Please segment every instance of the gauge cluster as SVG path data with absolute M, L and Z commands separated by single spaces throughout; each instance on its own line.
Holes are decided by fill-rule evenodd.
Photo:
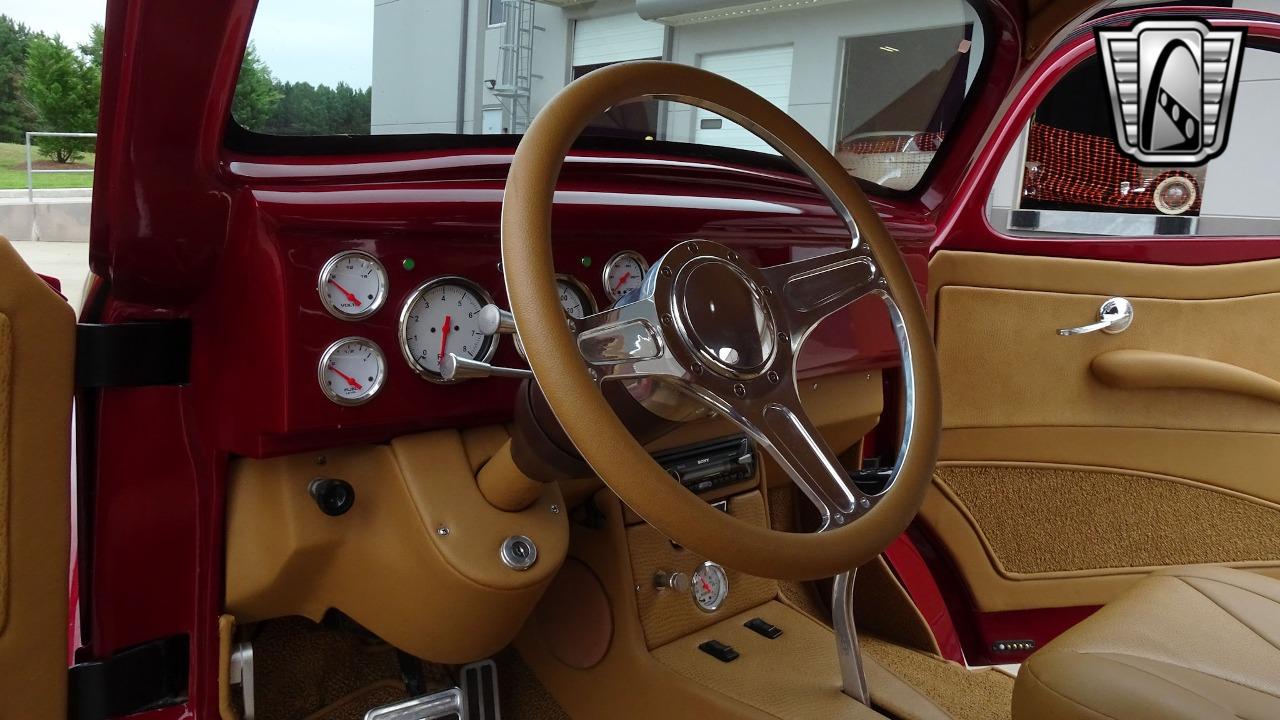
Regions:
M 466 379 L 447 379 L 442 371 L 448 355 L 485 364 L 491 362 L 500 349 L 502 334 L 481 322 L 481 313 L 489 305 L 501 308 L 488 286 L 460 274 L 435 274 L 402 282 L 401 271 L 412 271 L 417 262 L 406 258 L 384 258 L 364 250 L 344 250 L 325 259 L 315 283 L 321 309 L 327 314 L 333 338 L 316 357 L 316 376 L 320 392 L 329 402 L 346 408 L 368 404 L 384 392 L 405 392 L 405 387 L 390 387 L 399 380 L 388 362 L 395 362 L 395 348 L 385 351 L 387 324 L 394 323 L 394 342 L 405 365 L 419 381 L 443 385 L 458 384 Z M 601 267 L 599 294 L 611 303 L 641 285 L 649 264 L 639 252 L 628 250 L 613 255 Z M 569 317 L 580 319 L 599 311 L 597 295 L 586 282 L 568 273 L 558 273 L 555 280 L 561 306 Z M 522 360 L 525 352 L 517 337 L 512 345 Z M 585 269 L 591 264 L 588 257 L 579 261 Z M 360 333 L 362 322 L 368 332 Z

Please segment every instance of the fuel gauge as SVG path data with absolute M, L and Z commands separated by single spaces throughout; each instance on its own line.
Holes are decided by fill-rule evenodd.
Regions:
M 644 258 L 634 251 L 622 251 L 611 257 L 603 266 L 602 279 L 607 297 L 611 300 L 616 300 L 631 290 L 640 287 L 643 281 L 645 273 L 648 269 L 648 265 Z
M 321 389 L 330 400 L 340 405 L 351 406 L 359 405 L 369 401 L 377 394 L 384 382 L 386 374 L 386 360 L 379 347 L 371 341 L 360 337 L 347 337 L 335 342 L 322 353 L 318 367 L 318 380 Z

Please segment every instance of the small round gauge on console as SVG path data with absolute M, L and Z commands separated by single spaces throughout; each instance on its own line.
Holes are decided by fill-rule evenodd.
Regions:
M 555 279 L 560 303 L 568 316 L 575 319 L 580 319 L 598 311 L 595 300 L 588 288 L 580 281 L 570 275 L 558 274 Z
M 611 257 L 604 265 L 602 275 L 605 293 L 610 300 L 616 300 L 629 291 L 641 285 L 649 264 L 636 251 L 622 251 Z
M 699 608 L 705 612 L 713 612 L 721 606 L 727 596 L 729 589 L 728 577 L 723 567 L 716 563 L 707 561 L 693 571 L 690 591 L 695 602 Z
M 318 367 L 318 379 L 321 390 L 334 403 L 347 406 L 360 405 L 372 399 L 383 385 L 386 375 L 385 357 L 379 347 L 372 341 L 359 337 L 347 337 L 334 342 L 321 355 Z
M 354 320 L 370 316 L 382 306 L 388 294 L 388 278 L 384 267 L 373 255 L 360 251 L 347 251 L 334 256 L 325 263 L 318 278 L 317 289 L 321 301 L 328 312 L 339 319 Z
M 445 356 L 451 353 L 463 358 L 488 362 L 496 351 L 498 335 L 486 335 L 480 329 L 478 318 L 481 309 L 492 302 L 491 296 L 481 287 L 465 278 L 450 276 L 433 279 L 420 286 L 408 297 L 401 311 L 399 333 L 401 350 L 409 364 L 423 377 L 434 382 L 446 382 L 441 375 L 441 364 Z

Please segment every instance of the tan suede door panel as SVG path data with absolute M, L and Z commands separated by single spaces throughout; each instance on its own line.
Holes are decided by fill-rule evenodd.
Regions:
M 1280 484 L 1272 470 L 1280 464 L 1280 404 L 1241 393 L 1207 389 L 1123 388 L 1101 382 L 1090 367 L 1095 358 L 1116 350 L 1137 350 L 1209 360 L 1280 381 L 1280 332 L 1270 331 L 1280 319 L 1280 261 L 1194 267 L 943 252 L 930 263 L 931 305 L 943 383 L 944 428 L 938 473 L 921 515 L 954 558 L 981 611 L 1104 604 L 1154 567 L 1199 562 L 1233 564 L 1280 576 Z M 1134 322 L 1126 332 L 1063 337 L 1056 330 L 1094 321 L 1102 301 L 1120 295 L 1134 302 Z
M 74 315 L 68 304 L 32 273 L 6 240 L 0 237 L 0 669 L 0 718 L 54 718 L 66 716 L 67 587 L 69 559 L 70 422 L 74 353 Z
M 1049 426 L 1124 427 L 1213 430 L 1240 432 L 1280 432 L 1280 403 L 1212 390 L 1114 388 L 1103 383 L 1089 370 L 1093 359 L 1111 350 L 1140 349 L 1211 359 L 1280 379 L 1280 333 L 1259 332 L 1259 318 L 1280 318 L 1280 293 L 1218 300 L 1176 300 L 1129 296 L 1135 309 L 1132 327 L 1120 334 L 1095 333 L 1063 338 L 1055 330 L 1093 322 L 1106 295 L 1055 293 L 971 287 L 943 287 L 938 294 L 936 335 L 944 392 L 944 428 Z

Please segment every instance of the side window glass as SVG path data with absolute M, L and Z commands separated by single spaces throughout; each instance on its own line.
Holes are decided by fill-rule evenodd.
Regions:
M 1198 167 L 1145 167 L 1119 152 L 1115 142 L 1108 94 L 1098 56 L 1090 57 L 1064 76 L 1042 101 L 1003 164 L 988 203 L 989 218 L 994 228 L 1012 235 L 1074 234 L 1100 236 L 1280 236 L 1280 144 L 1274 142 L 1271 125 L 1280 91 L 1280 54 L 1256 47 L 1245 48 L 1227 148 L 1221 155 Z

